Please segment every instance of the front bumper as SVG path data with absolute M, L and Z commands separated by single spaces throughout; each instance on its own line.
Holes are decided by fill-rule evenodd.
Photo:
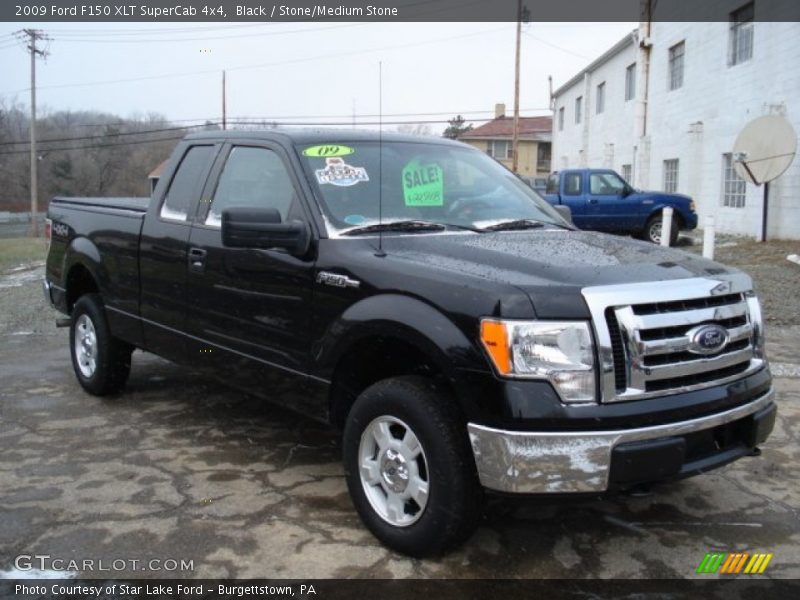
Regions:
M 693 419 L 662 425 L 620 430 L 592 431 L 507 431 L 469 423 L 468 431 L 480 480 L 483 486 L 492 490 L 511 493 L 581 493 L 602 492 L 617 487 L 686 476 L 715 468 L 750 453 L 753 447 L 765 440 L 773 428 L 776 411 L 773 401 L 774 391 L 770 389 L 751 402 L 725 411 Z

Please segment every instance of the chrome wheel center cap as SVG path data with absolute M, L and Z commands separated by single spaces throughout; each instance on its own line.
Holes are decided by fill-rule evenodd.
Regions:
M 381 476 L 389 489 L 396 493 L 400 493 L 404 491 L 408 484 L 409 476 L 408 466 L 404 457 L 398 452 L 390 448 L 385 451 L 381 460 Z

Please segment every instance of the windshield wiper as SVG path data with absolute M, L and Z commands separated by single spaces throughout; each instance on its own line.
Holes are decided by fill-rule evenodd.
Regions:
M 404 220 L 402 221 L 397 221 L 373 224 L 361 227 L 350 229 L 342 233 L 342 235 L 357 235 L 390 231 L 413 232 L 441 231 L 446 229 L 445 225 L 428 221 L 412 220 Z
M 499 223 L 483 228 L 484 231 L 499 231 L 520 230 L 540 228 L 545 226 L 544 222 L 531 219 L 517 219 Z

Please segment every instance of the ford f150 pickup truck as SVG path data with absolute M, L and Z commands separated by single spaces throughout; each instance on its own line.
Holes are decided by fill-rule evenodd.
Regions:
M 697 216 L 694 203 L 690 197 L 678 194 L 636 190 L 614 171 L 606 169 L 572 169 L 553 173 L 548 180 L 544 198 L 553 205 L 564 205 L 570 208 L 574 224 L 581 229 L 607 232 L 633 234 L 656 244 L 661 242 L 662 212 L 665 207 L 672 207 L 674 211 L 669 244 L 674 246 L 681 230 L 691 230 L 697 226 Z
M 128 378 L 135 347 L 216 374 L 228 384 L 341 428 L 344 471 L 354 506 L 368 528 L 389 547 L 417 556 L 441 553 L 465 539 L 476 525 L 486 491 L 516 494 L 604 493 L 697 474 L 755 453 L 773 428 L 776 410 L 764 346 L 761 311 L 750 278 L 740 271 L 673 249 L 574 228 L 524 182 L 480 151 L 457 142 L 361 132 L 274 130 L 262 132 L 217 131 L 192 134 L 178 144 L 151 199 L 53 198 L 48 211 L 51 235 L 44 286 L 48 300 L 69 319 L 72 363 L 78 382 L 92 395 L 119 393 Z

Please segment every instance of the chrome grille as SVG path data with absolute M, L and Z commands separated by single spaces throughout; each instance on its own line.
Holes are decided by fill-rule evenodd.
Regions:
M 702 388 L 733 380 L 764 366 L 763 356 L 757 342 L 760 338 L 761 319 L 757 303 L 749 292 L 751 286 L 749 278 L 738 274 L 725 281 L 703 278 L 651 284 L 611 286 L 584 289 L 583 293 L 592 313 L 599 351 L 601 398 L 603 402 L 632 400 Z M 727 331 L 727 341 L 719 351 L 709 354 L 701 354 L 692 346 L 691 331 L 704 324 L 715 324 Z

